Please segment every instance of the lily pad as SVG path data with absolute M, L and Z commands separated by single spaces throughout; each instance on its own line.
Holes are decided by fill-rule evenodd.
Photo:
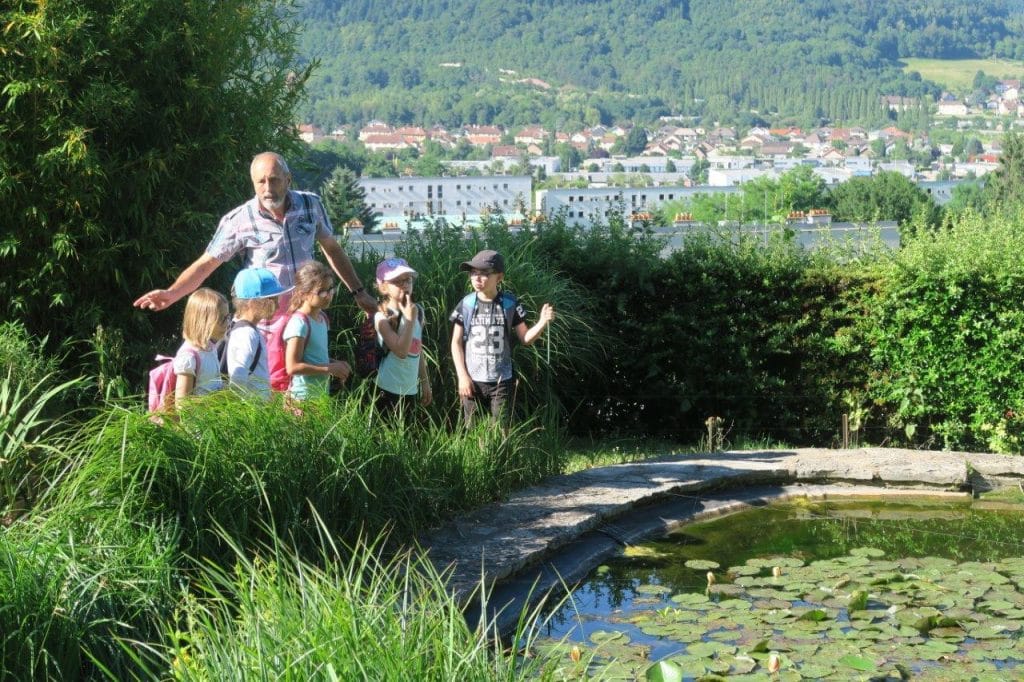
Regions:
M 855 548 L 849 551 L 852 556 L 858 556 L 875 558 L 879 558 L 885 556 L 885 552 L 880 549 L 869 547 L 864 547 L 860 548 Z
M 875 670 L 877 666 L 873 660 L 864 656 L 856 654 L 848 654 L 838 659 L 838 663 L 860 671 L 867 672 Z
M 675 662 L 670 661 L 659 661 L 648 668 L 645 672 L 644 679 L 648 682 L 683 682 L 686 675 L 682 666 Z
M 629 643 L 630 639 L 629 635 L 623 632 L 611 631 L 596 631 L 590 634 L 590 640 L 598 645 L 609 642 L 615 642 L 621 644 Z
M 684 565 L 689 568 L 699 570 L 714 570 L 720 568 L 720 563 L 710 560 L 692 559 L 687 561 L 686 561 Z
M 670 593 L 672 590 L 667 586 L 656 584 L 642 584 L 633 589 L 637 594 L 650 595 L 657 595 Z

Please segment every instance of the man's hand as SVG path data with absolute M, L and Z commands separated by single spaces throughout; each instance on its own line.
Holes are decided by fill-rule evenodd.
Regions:
M 218 259 L 204 253 L 183 271 L 169 288 L 153 290 L 138 298 L 134 303 L 135 307 L 157 311 L 162 311 L 180 299 L 194 292 L 221 263 Z
M 133 305 L 138 308 L 160 311 L 168 307 L 178 300 L 169 290 L 163 289 L 156 289 L 145 294 L 134 301 Z

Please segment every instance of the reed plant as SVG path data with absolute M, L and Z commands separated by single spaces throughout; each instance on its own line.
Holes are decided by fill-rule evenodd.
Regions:
M 380 418 L 367 404 L 367 396 L 358 390 L 341 398 L 302 403 L 300 415 L 280 403 L 246 400 L 228 393 L 206 397 L 183 410 L 180 421 L 159 425 L 140 413 L 111 407 L 84 426 L 65 457 L 66 480 L 48 499 L 46 504 L 88 515 L 96 512 L 175 531 L 183 553 L 215 560 L 232 556 L 222 537 L 246 544 L 269 541 L 268 531 L 299 548 L 316 548 L 321 525 L 335 538 L 352 542 L 361 534 L 389 531 L 400 540 L 452 513 L 502 497 L 514 489 L 560 471 L 560 433 L 527 422 L 502 429 L 485 420 L 476 427 L 449 430 L 438 422 Z
M 254 679 L 295 680 L 485 680 L 543 679 L 546 675 L 541 663 L 494 647 L 498 637 L 490 623 L 472 630 L 445 587 L 444 578 L 422 557 L 406 553 L 382 560 L 380 539 L 341 551 L 325 539 L 319 559 L 311 563 L 279 542 L 264 547 L 255 555 L 236 546 L 235 563 L 229 567 L 206 566 L 196 580 L 196 591 L 183 602 L 174 622 L 168 622 L 163 645 L 154 647 L 163 661 L 161 670 L 150 670 L 150 676 L 180 680 L 231 680 Z M 536 618 L 523 617 L 513 640 L 528 645 Z
M 137 658 L 145 652 L 118 642 L 153 641 L 159 634 L 159 624 L 170 614 L 180 588 L 173 539 L 151 526 L 118 522 L 103 515 L 82 516 L 53 509 L 46 515 L 34 513 L 16 521 L 0 535 L 0 680 L 60 680 L 97 679 L 102 674 L 124 680 L 138 673 Z

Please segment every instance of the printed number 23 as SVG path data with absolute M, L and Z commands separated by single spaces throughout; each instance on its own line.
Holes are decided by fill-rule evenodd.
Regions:
M 474 348 L 487 354 L 492 355 L 499 355 L 503 352 L 504 346 L 503 329 L 499 327 L 493 327 L 489 328 L 482 326 L 471 328 L 472 341 Z

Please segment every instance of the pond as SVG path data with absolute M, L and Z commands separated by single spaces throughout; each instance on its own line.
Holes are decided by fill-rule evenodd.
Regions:
M 778 668 L 771 679 L 904 679 L 921 676 L 931 679 L 1018 679 L 1024 672 L 1024 507 L 1020 503 L 887 498 L 874 500 L 806 500 L 778 503 L 686 526 L 664 538 L 626 548 L 621 556 L 597 568 L 550 619 L 538 649 L 561 662 L 560 674 L 569 678 L 586 674 L 599 679 L 769 679 L 769 670 Z

